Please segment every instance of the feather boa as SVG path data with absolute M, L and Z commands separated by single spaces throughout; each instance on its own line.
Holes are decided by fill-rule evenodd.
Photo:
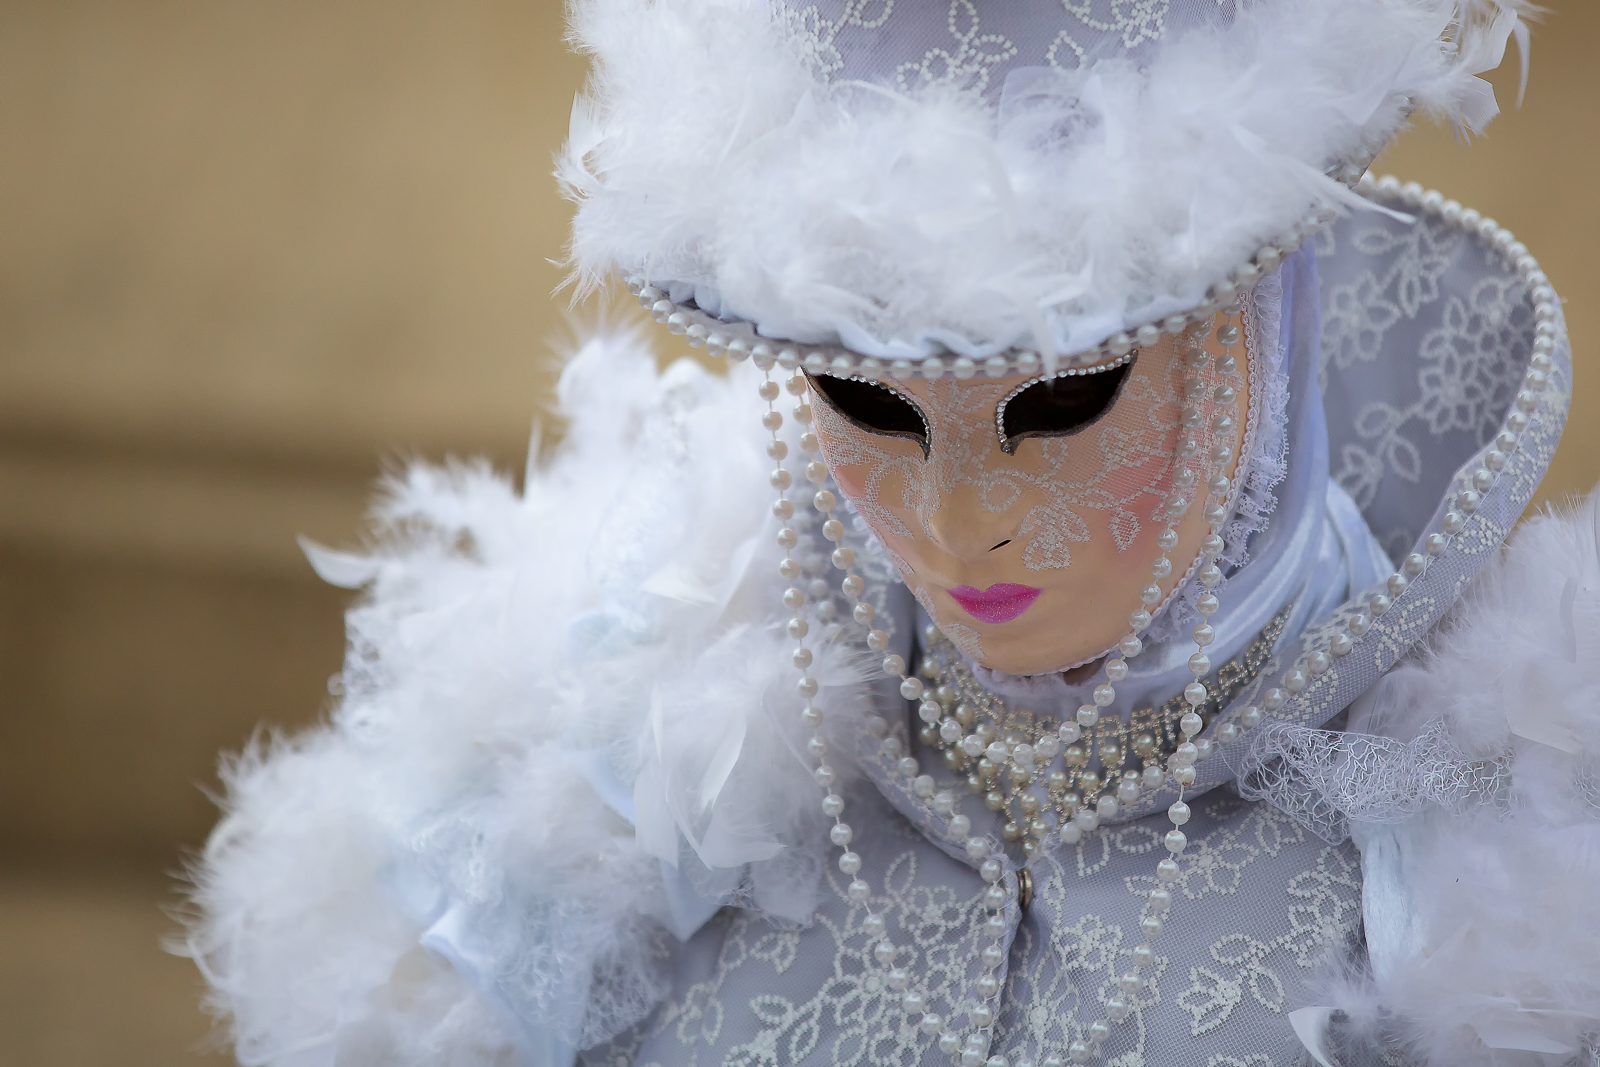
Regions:
M 976 94 L 934 89 L 911 96 L 854 83 L 822 85 L 776 26 L 765 0 L 572 0 L 572 38 L 596 60 L 588 92 L 577 101 L 558 175 L 578 206 L 569 253 L 582 286 L 597 286 L 614 269 L 643 276 L 725 318 L 751 320 L 768 336 L 807 342 L 841 342 L 866 356 L 915 358 L 943 348 L 979 358 L 1020 344 L 1063 355 L 1094 346 L 1113 333 L 1203 304 L 1206 289 L 1299 222 L 1313 202 L 1354 204 L 1358 200 L 1325 174 L 1331 166 L 1372 158 L 1415 108 L 1477 130 L 1497 112 L 1492 90 L 1476 75 L 1499 64 L 1509 35 L 1526 38 L 1516 12 L 1532 10 L 1524 0 L 1274 0 L 1245 5 L 1231 26 L 1173 35 L 1144 69 L 1118 59 L 1010 85 L 997 110 Z
M 570 429 L 552 461 L 530 468 L 524 493 L 481 466 L 414 467 L 392 482 L 378 511 L 376 547 L 361 556 L 312 549 L 313 563 L 327 580 L 368 591 L 348 617 L 349 647 L 341 702 L 328 725 L 297 737 L 262 741 L 226 767 L 226 812 L 195 871 L 189 949 L 212 983 L 214 1007 L 230 1017 L 241 1063 L 304 1066 L 351 1062 L 463 1067 L 503 1063 L 506 1048 L 585 1048 L 640 1020 L 662 994 L 659 942 L 664 930 L 685 938 L 721 903 L 735 901 L 785 921 L 807 921 L 813 909 L 826 837 L 809 768 L 782 723 L 798 723 L 791 648 L 774 615 L 783 595 L 752 370 L 721 379 L 684 360 L 661 373 L 637 336 L 591 340 L 565 370 L 558 395 Z M 828 689 L 861 692 L 859 669 L 822 644 L 814 673 Z

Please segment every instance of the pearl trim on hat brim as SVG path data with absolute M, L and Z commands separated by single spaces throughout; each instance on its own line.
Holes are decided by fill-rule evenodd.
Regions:
M 677 303 L 642 276 L 628 278 L 627 287 L 654 319 L 695 347 L 737 362 L 749 358 L 763 370 L 775 364 L 785 369 L 878 379 L 1000 377 L 1062 372 L 1076 368 L 1097 368 L 1108 360 L 1120 360 L 1135 349 L 1150 346 L 1231 305 L 1304 243 L 1338 217 L 1335 211 L 1316 208 L 1277 240 L 1262 247 L 1250 260 L 1232 272 L 1228 280 L 1209 288 L 1206 302 L 1184 314 L 1176 314 L 1111 335 L 1095 348 L 1051 359 L 1038 350 L 1016 349 L 981 360 L 949 354 L 913 359 L 885 360 L 860 354 L 838 344 L 804 344 L 761 337 L 750 321 L 725 322 L 690 303 Z

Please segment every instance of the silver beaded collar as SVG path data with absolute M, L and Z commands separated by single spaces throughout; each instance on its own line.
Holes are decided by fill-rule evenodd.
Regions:
M 946 769 L 965 778 L 968 793 L 982 796 L 988 809 L 1010 815 L 1001 833 L 1029 856 L 1058 828 L 1070 826 L 1079 809 L 1105 810 L 1135 800 L 1141 792 L 1159 790 L 1165 782 L 1167 764 L 1185 738 L 1179 724 L 1192 707 L 1181 693 L 1156 706 L 1134 710 L 1127 719 L 1107 715 L 1087 730 L 1074 721 L 1057 722 L 1016 707 L 983 687 L 950 641 L 931 625 L 924 627 L 919 675 L 926 681 L 928 699 L 919 707 L 921 745 L 940 752 Z M 1269 663 L 1293 610 L 1290 604 L 1279 611 L 1238 656 L 1218 668 L 1205 682 L 1209 696 L 1193 709 L 1206 727 Z M 1262 717 L 1259 709 L 1241 728 L 1254 727 Z M 1057 817 L 1053 826 L 1045 816 L 1053 810 Z M 1213 742 L 1204 737 L 1197 743 L 1208 748 Z M 1044 797 L 1034 790 L 1042 784 L 1046 790 Z M 1060 768 L 1049 769 L 1059 754 Z

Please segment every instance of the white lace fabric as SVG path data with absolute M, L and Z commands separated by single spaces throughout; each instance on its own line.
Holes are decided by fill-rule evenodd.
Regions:
M 1272 808 L 1214 794 L 1196 805 L 1189 861 L 1173 892 L 1184 918 L 1171 925 L 1130 1020 L 1107 1045 L 1107 1062 L 1123 1067 L 1214 1067 L 1292 1064 L 1298 1047 L 1286 1013 L 1304 1002 L 1324 954 L 1347 951 L 1359 928 L 1361 877 L 1353 848 L 1324 843 Z M 950 1060 L 909 1022 L 896 993 L 883 985 L 860 925 L 866 910 L 846 901 L 843 880 L 833 873 L 814 924 L 783 930 L 742 912 L 725 911 L 673 956 L 673 991 L 647 1024 L 579 1057 L 583 1067 L 816 1067 L 945 1066 Z M 1164 828 L 1151 820 L 1121 827 L 1035 862 L 1035 900 L 1012 935 L 994 1051 L 1019 1059 L 1060 1051 L 1100 1014 L 1139 939 L 1137 924 Z M 942 1014 L 962 1005 L 961 990 L 977 975 L 974 917 L 982 884 L 972 869 L 946 856 L 897 814 L 874 809 L 867 818 L 871 851 L 885 866 L 871 875 L 888 886 L 882 906 L 893 939 Z M 870 795 L 851 802 L 871 806 Z
M 1371 214 L 1317 237 L 1317 252 L 1323 266 L 1323 345 L 1319 372 L 1334 446 L 1331 459 L 1333 477 L 1350 493 L 1393 559 L 1410 552 L 1455 467 L 1450 458 L 1473 453 L 1488 446 L 1517 392 L 1529 352 L 1533 309 L 1515 275 L 1485 266 L 1481 251 L 1464 231 L 1426 215 L 1412 225 Z M 1396 350 L 1416 353 L 1414 360 L 1388 358 Z
M 1475 759 L 1464 753 L 1443 721 L 1435 721 L 1417 738 L 1407 741 L 1376 734 L 1315 729 L 1289 724 L 1269 724 L 1252 742 L 1248 759 L 1250 770 L 1239 783 L 1242 796 L 1268 802 L 1331 843 L 1349 839 L 1352 823 L 1371 825 L 1398 824 L 1435 808 L 1458 816 L 1481 806 L 1502 804 L 1511 782 L 1505 759 Z
M 1106 59 L 1123 59 L 1137 63 L 1169 35 L 1197 27 L 1231 24 L 1235 6 L 1207 0 L 1009 0 L 1001 5 L 973 0 L 776 0 L 776 7 L 791 38 L 816 75 L 824 81 L 859 80 L 891 85 L 908 94 L 936 86 L 995 96 L 1010 72 L 1033 67 L 1067 72 Z

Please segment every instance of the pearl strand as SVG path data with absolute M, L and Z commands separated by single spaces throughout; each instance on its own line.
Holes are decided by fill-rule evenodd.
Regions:
M 787 524 L 795 516 L 795 507 L 787 494 L 794 481 L 783 465 L 789 447 L 779 436 L 784 416 L 775 408 L 781 390 L 770 374 L 770 361 L 758 393 L 769 407 L 761 422 L 771 435 L 766 452 L 777 464 L 769 481 L 779 493 L 772 512 L 786 524 L 778 533 L 777 542 L 786 554 L 779 566 L 780 574 L 792 583 L 783 596 L 783 604 L 792 614 L 786 631 L 797 643 L 791 659 L 800 674 L 795 691 L 805 701 L 800 719 L 811 732 L 806 744 L 808 754 L 818 762 L 812 774 L 822 792 L 821 811 L 834 822 L 829 831 L 830 843 L 842 850 L 836 864 L 851 879 L 846 892 L 851 903 L 869 907 L 861 926 L 873 948 L 874 958 L 882 965 L 892 964 L 896 948 L 883 937 L 887 925 L 884 916 L 870 908 L 870 885 L 859 876 L 863 860 L 851 847 L 854 831 L 843 818 L 847 802 L 833 789 L 837 774 L 827 762 L 828 744 L 822 733 L 825 716 L 814 700 L 821 686 L 810 673 L 815 656 L 805 642 L 811 627 L 804 614 L 807 595 L 797 584 L 803 569 L 792 554 L 800 539 L 797 531 Z M 833 508 L 832 494 L 820 489 L 812 504 L 825 513 Z M 810 423 L 810 407 L 802 399 L 791 414 L 803 426 Z M 816 437 L 808 428 L 800 437 L 801 451 L 817 452 Z M 791 377 L 787 391 L 797 396 L 804 390 L 804 379 L 797 390 Z M 808 475 L 817 463 L 808 464 Z
M 1186 738 L 1168 764 L 1179 795 L 1167 811 L 1174 828 L 1162 840 L 1169 854 L 1156 864 L 1157 887 L 1149 892 L 1139 925 L 1142 941 L 1132 950 L 1132 967 L 1117 978 L 1117 993 L 1105 1000 L 1106 1013 L 1067 1046 L 1068 1059 L 1075 1064 L 1086 1064 L 1098 1057 L 1113 1025 L 1125 1022 L 1132 1012 L 1130 1000 L 1143 990 L 1141 972 L 1155 960 L 1154 941 L 1164 930 L 1173 900 L 1170 886 L 1181 875 L 1178 859 L 1188 844 L 1182 828 L 1192 816 L 1184 791 L 1195 779 L 1194 763 L 1205 756 L 1191 741 L 1203 724 L 1197 711 L 1191 710 L 1179 724 Z M 1184 360 L 1187 370 L 1179 456 L 1189 461 L 1201 451 L 1195 431 L 1216 404 L 1233 400 L 1219 388 L 1208 398 L 1199 372 L 1208 358 L 1201 343 L 1208 326 L 1197 324 L 1185 336 L 1195 345 Z M 1226 499 L 1227 485 L 1218 483 L 1224 458 L 1217 447 L 1211 457 L 1219 472 L 1208 481 L 1208 520 L 1213 529 L 1202 550 L 1200 578 L 1211 601 L 1200 608 L 1207 619 L 1215 610 L 1215 596 L 1209 591 L 1221 580 L 1207 582 L 1206 567 L 1214 569 L 1217 551 L 1206 553 L 1227 515 L 1218 498 Z M 1167 504 L 1168 523 L 1159 541 L 1162 552 L 1151 572 L 1157 579 L 1171 574 L 1169 552 L 1178 542 L 1176 527 L 1191 503 L 1181 492 L 1196 485 L 1195 468 L 1186 465 L 1176 481 L 1181 488 Z M 1206 701 L 1207 692 L 1201 680 L 1211 668 L 1203 650 L 1189 661 L 1196 678 L 1184 691 L 1192 709 Z M 1115 802 L 1104 796 L 1097 812 L 1086 812 L 1092 818 L 1074 823 L 1072 835 L 1065 829 L 1060 833 L 1064 843 L 1076 843 L 1084 829 L 1094 829 L 1096 815 L 1115 815 Z M 1111 682 L 1126 676 L 1125 659 L 1119 667 L 1107 663 L 1107 683 L 1095 691 L 1095 703 L 1109 705 L 1115 698 L 1114 690 L 1105 698 Z M 1143 591 L 1144 617 L 1132 620 L 1139 631 L 1149 627 L 1149 608 L 1160 601 L 1157 583 Z M 1232 429 L 1231 417 L 1224 412 L 1214 415 L 1210 429 L 1219 436 Z M 1225 347 L 1238 342 L 1238 329 L 1230 325 L 1218 330 L 1218 339 Z M 1040 1067 L 1061 1067 L 1060 1057 L 1050 1053 Z M 1079 713 L 1079 723 L 1089 717 L 1087 704 Z M 1135 790 L 1127 802 L 1138 799 Z M 1197 634 L 1210 627 L 1203 623 Z M 1012 1067 L 1007 1062 L 993 1067 Z M 1015 1067 L 1033 1067 L 1024 1062 Z
M 893 965 L 898 949 L 885 937 L 886 920 L 871 908 L 870 886 L 860 877 L 861 857 L 848 849 L 854 833 L 842 819 L 844 799 L 831 791 L 835 775 L 825 762 L 826 743 L 819 734 L 823 714 L 811 702 L 818 688 L 808 674 L 812 653 L 801 643 L 794 658 L 802 674 L 798 692 L 808 701 L 802 716 L 815 733 L 808 749 L 819 762 L 816 775 L 825 792 L 824 813 L 836 820 L 829 839 L 844 851 L 839 868 L 852 877 L 848 899 L 869 908 L 863 927 L 879 965 L 891 967 L 885 982 L 902 995 L 901 1008 L 963 1067 L 1013 1067 L 1005 1055 L 987 1056 L 1000 988 L 995 972 L 1005 959 L 1001 942 L 1008 927 L 1004 913 L 1013 891 L 1001 881 L 1007 869 L 988 837 L 972 837 L 970 819 L 954 811 L 954 796 L 948 790 L 935 794 L 935 785 L 880 716 L 870 716 L 867 725 L 917 797 L 948 819 L 947 828 L 954 841 L 962 842 L 985 882 L 983 932 L 990 942 L 979 955 L 982 972 L 975 985 L 981 1001 L 966 1012 L 973 1029 L 964 1038 L 939 1015 L 921 990 L 911 988 L 910 973 Z M 1193 761 L 1174 769 L 1180 796 L 1169 812 L 1176 828 L 1166 839 L 1170 854 L 1157 865 L 1158 887 L 1150 892 L 1140 926 L 1144 939 L 1133 951 L 1133 967 L 1118 979 L 1119 994 L 1107 999 L 1107 1015 L 1088 1026 L 1066 1051 L 1074 1063 L 1088 1063 L 1109 1036 L 1111 1024 L 1125 1021 L 1132 1011 L 1127 999 L 1143 988 L 1139 972 L 1155 958 L 1152 942 L 1162 930 L 1173 898 L 1167 886 L 1179 876 L 1177 857 L 1186 842 L 1179 827 L 1189 819 L 1181 785 L 1194 781 Z M 1118 654 L 1107 666 L 1107 681 L 1095 689 L 1095 702 L 1079 709 L 1078 722 L 1063 726 L 1063 737 L 1098 720 L 1099 710 L 1115 701 L 1114 683 L 1127 677 L 1127 659 L 1143 650 L 1141 635 L 1152 623 L 1151 609 L 1163 601 L 1159 582 L 1173 571 L 1168 553 L 1177 545 L 1176 525 L 1187 511 L 1198 473 L 1187 463 L 1175 480 L 1175 491 L 1166 503 L 1167 527 L 1157 541 L 1162 551 L 1151 572 L 1156 581 L 1141 591 L 1142 606 L 1129 617 L 1131 632 L 1118 644 Z M 889 634 L 872 626 L 875 610 L 865 599 L 865 581 L 854 571 L 854 551 L 839 545 L 831 561 L 847 574 L 840 587 L 855 603 L 851 616 L 869 629 L 868 647 L 886 654 L 881 667 L 898 681 L 902 698 L 918 702 L 923 719 L 940 711 L 937 702 L 926 698 L 921 680 L 908 675 L 904 657 L 887 652 Z M 1205 359 L 1190 360 L 1180 455 L 1190 461 L 1201 451 L 1193 429 L 1203 422 L 1212 404 L 1225 401 L 1221 388 L 1208 397 L 1197 373 Z M 811 458 L 805 473 L 818 488 L 812 503 L 825 517 L 824 536 L 835 543 L 843 537 L 843 524 L 831 516 L 838 498 L 823 487 L 828 477 L 825 463 Z M 1085 808 L 1060 832 L 1064 843 L 1075 843 L 1116 812 L 1119 798 L 1106 794 L 1093 809 Z M 775 437 L 783 419 L 773 406 L 779 392 L 769 373 L 760 389 L 770 408 L 763 422 Z M 791 586 L 784 603 L 797 614 L 790 631 L 804 638 L 803 591 Z M 786 520 L 794 514 L 785 494 L 792 482 L 786 472 L 774 472 L 773 483 L 779 490 L 777 509 Z M 1154 790 L 1165 783 L 1159 766 L 1145 769 L 1146 783 Z M 808 430 L 801 437 L 802 451 L 813 456 L 819 451 L 815 434 Z M 1225 345 L 1238 342 L 1238 329 L 1226 326 L 1218 334 Z M 803 402 L 795 408 L 795 420 L 808 425 L 812 412 Z M 751 353 L 758 365 L 769 372 L 775 360 L 766 353 Z M 1137 800 L 1139 784 L 1123 782 L 1125 803 Z M 789 378 L 789 391 L 797 396 L 805 387 L 803 374 Z M 786 550 L 799 538 L 788 528 L 778 536 Z M 1192 328 L 1192 338 L 1202 338 L 1210 326 L 1204 322 Z M 1053 1053 L 1042 1062 L 1045 1067 L 1063 1063 Z M 1213 433 L 1233 428 L 1213 421 Z M 1214 536 L 1225 515 L 1212 522 Z M 1233 364 L 1226 354 L 1218 367 Z M 1207 483 L 1215 499 L 1216 485 Z
M 1233 458 L 1232 449 L 1220 439 L 1235 427 L 1232 415 L 1225 410 L 1214 417 L 1211 428 L 1218 439 L 1209 456 L 1216 469 L 1207 485 L 1208 496 L 1204 517 L 1210 532 L 1201 542 L 1196 579 L 1204 591 L 1194 605 L 1202 618 L 1190 633 L 1198 649 L 1187 662 L 1194 679 L 1186 688 L 1183 696 L 1193 709 L 1180 720 L 1180 729 L 1186 740 L 1172 756 L 1171 768 L 1181 787 L 1193 784 L 1193 764 L 1208 757 L 1213 745 L 1208 739 L 1194 740 L 1206 725 L 1197 710 L 1211 696 L 1203 681 L 1213 666 L 1206 649 L 1215 639 L 1215 631 L 1208 620 L 1220 609 L 1215 590 L 1224 577 L 1216 561 L 1224 549 L 1223 529 L 1228 516 L 1227 505 L 1233 482 L 1222 472 Z M 1215 332 L 1225 354 L 1216 361 L 1220 380 L 1213 391 L 1213 399 L 1218 405 L 1231 406 L 1238 396 L 1237 362 L 1227 351 L 1241 339 L 1238 326 L 1229 322 Z M 1195 346 L 1185 358 L 1200 366 L 1209 358 L 1198 337 Z
M 1557 330 L 1558 309 L 1549 283 L 1525 248 L 1501 227 L 1435 192 L 1425 192 L 1413 182 L 1404 186 L 1391 178 L 1375 182 L 1368 177 L 1361 183 L 1361 193 L 1375 198 L 1374 193 L 1435 214 L 1473 234 L 1509 262 L 1528 289 L 1534 307 L 1536 326 L 1532 357 L 1520 392 L 1491 448 L 1482 455 L 1482 465 L 1467 478 L 1467 485 L 1451 497 L 1451 504 L 1437 530 L 1427 535 L 1420 546 L 1422 550 L 1407 557 L 1398 571 L 1387 580 L 1385 590 L 1366 599 L 1364 609 L 1347 620 L 1347 633 L 1334 634 L 1325 649 L 1303 655 L 1281 679 L 1282 683 L 1263 693 L 1260 706 L 1250 705 L 1217 725 L 1216 742 L 1226 743 L 1262 721 L 1263 713 L 1280 710 L 1292 695 L 1300 693 L 1318 676 L 1326 673 L 1336 659 L 1349 654 L 1358 640 L 1426 567 L 1431 559 L 1444 554 L 1451 540 L 1463 530 L 1507 465 L 1532 417 L 1539 409 L 1542 393 L 1549 387 Z M 957 358 L 951 366 L 936 358 L 917 368 L 907 367 L 882 368 L 866 360 L 825 363 L 815 351 L 803 356 L 794 347 L 776 351 L 764 342 L 752 344 L 738 338 L 699 337 L 699 330 L 674 330 L 688 333 L 691 345 L 714 340 L 709 346 L 716 355 L 724 351 L 734 362 L 748 357 L 762 370 L 770 370 L 775 363 L 790 369 L 802 365 L 813 371 L 858 370 L 869 375 L 906 376 L 916 372 L 934 378 L 950 373 L 957 377 L 970 377 L 981 368 Z M 969 856 L 982 859 L 982 873 L 990 886 L 985 895 L 999 900 L 1001 909 L 1010 898 L 1010 890 L 1000 883 L 1005 866 L 989 854 L 993 847 L 987 839 L 972 839 L 966 817 L 954 814 L 954 797 L 948 790 L 925 796 L 934 786 L 932 778 L 918 773 L 915 760 L 905 756 L 897 736 L 888 735 L 888 724 L 874 715 L 868 719 L 868 728 L 882 739 L 889 756 L 898 757 L 896 770 L 913 778 L 913 791 L 939 814 L 950 815 L 951 836 L 968 842 Z M 982 1033 L 970 1035 L 965 1043 L 945 1027 L 937 1013 L 923 1012 L 919 1021 L 925 1033 L 940 1035 L 940 1048 L 955 1055 L 964 1067 L 986 1064 L 990 1067 L 1032 1067 L 1022 1060 L 1013 1065 L 1003 1056 L 983 1058 L 988 1038 Z M 825 791 L 824 808 L 837 822 L 844 803 L 832 793 L 833 773 L 825 761 L 826 748 L 819 735 L 813 738 L 820 744 L 811 748 L 818 756 L 817 780 Z M 997 941 L 1005 932 L 1004 916 L 998 910 L 985 921 L 986 929 L 999 920 L 996 942 L 984 950 L 985 964 L 992 955 L 995 960 L 979 983 L 980 992 L 998 994 L 998 984 L 992 972 L 1004 958 Z M 909 977 L 902 967 L 889 971 L 889 987 L 905 992 L 901 1005 L 911 1015 L 926 1007 L 925 999 L 909 988 Z M 1182 805 L 1184 778 L 1193 781 L 1192 763 L 1188 773 L 1178 774 L 1182 767 L 1171 767 L 1179 788 L 1179 802 L 1168 810 L 1176 828 L 1187 822 L 1187 805 Z M 846 582 L 855 577 L 853 552 L 841 546 L 834 551 L 833 564 L 847 572 Z M 905 683 L 905 665 L 899 656 L 888 655 L 883 663 L 887 673 Z M 865 882 L 855 877 L 849 888 L 852 902 L 869 904 L 870 893 Z M 1119 989 L 1130 997 L 1143 987 L 1136 971 L 1119 979 Z M 881 939 L 883 916 L 870 911 L 864 926 L 873 940 Z M 871 627 L 873 608 L 856 594 L 857 604 L 854 614 L 858 622 Z M 868 634 L 868 644 L 880 653 L 888 648 L 888 634 L 873 627 Z M 1087 1062 L 1092 1051 L 1086 1042 L 1076 1042 L 1069 1051 L 1074 1062 Z M 1193 313 L 1186 319 L 1168 319 L 1161 324 L 1165 332 L 1175 333 L 1197 319 Z M 793 515 L 793 505 L 786 498 L 787 483 L 781 487 L 774 510 L 789 509 L 779 516 L 786 519 Z M 651 309 L 661 317 L 661 293 L 640 287 L 640 299 L 651 297 Z M 807 698 L 806 721 L 815 731 L 821 724 L 821 713 Z M 995 375 L 1006 372 L 1005 364 L 993 359 L 981 367 L 984 373 Z M 1171 895 L 1164 882 L 1151 894 L 1152 907 L 1160 903 L 1163 892 L 1169 905 Z M 892 944 L 884 952 L 874 952 L 874 958 L 891 965 L 895 956 Z M 1134 951 L 1136 965 L 1151 951 L 1148 939 Z M 1063 1061 L 1053 1054 L 1046 1056 L 1039 1067 L 1058 1067 Z M 1166 908 L 1160 908 L 1141 922 L 1153 920 L 1157 931 Z M 1103 1020 L 1089 1028 L 1091 1040 L 1100 1034 Z M 993 1011 L 982 1015 L 982 1003 L 977 1021 L 993 1022 Z M 1195 742 L 1197 761 L 1208 747 Z M 1237 288 L 1246 288 L 1253 278 L 1240 277 Z M 1169 863 L 1176 878 L 1177 862 L 1170 856 L 1162 865 Z M 844 849 L 859 871 L 859 857 Z M 803 597 L 803 591 L 796 586 L 789 591 Z M 802 687 L 810 678 L 802 668 Z M 1137 640 L 1143 629 L 1135 628 L 1132 638 Z M 781 416 L 773 408 L 769 413 L 781 422 Z M 1111 342 L 1120 347 L 1124 338 L 1118 337 Z M 1134 340 L 1144 342 L 1145 329 Z M 855 589 L 865 590 L 861 583 L 851 583 Z M 805 622 L 797 607 L 796 620 Z M 826 601 L 821 607 L 832 608 L 832 601 Z M 1224 294 L 1219 286 L 1218 304 Z M 1128 649 L 1118 646 L 1126 658 Z M 795 654 L 800 659 L 803 643 Z M 842 534 L 842 525 L 833 528 Z M 1262 263 L 1265 268 L 1276 263 Z M 803 640 L 803 630 L 796 640 Z
M 1234 455 L 1221 438 L 1233 428 L 1231 417 L 1224 411 L 1216 415 L 1211 426 L 1217 438 L 1210 457 L 1216 470 L 1209 482 L 1205 518 L 1210 531 L 1202 542 L 1197 579 L 1204 591 L 1195 605 L 1202 618 L 1190 633 L 1198 649 L 1187 662 L 1194 679 L 1185 689 L 1184 696 L 1191 708 L 1178 724 L 1185 739 L 1173 754 L 1168 767 L 1180 791 L 1167 813 L 1173 828 L 1165 835 L 1164 844 L 1174 861 L 1185 851 L 1189 840 L 1183 829 L 1193 814 L 1185 799 L 1185 789 L 1196 781 L 1195 764 L 1211 755 L 1212 743 L 1209 739 L 1195 739 L 1206 725 L 1198 710 L 1210 695 L 1203 681 L 1213 667 L 1205 649 L 1216 637 L 1209 620 L 1220 607 L 1214 591 L 1223 578 L 1216 561 L 1225 547 L 1222 531 L 1228 515 L 1227 502 L 1232 483 L 1223 471 Z M 1239 327 L 1231 322 L 1217 329 L 1216 336 L 1225 353 L 1216 363 L 1222 380 L 1215 388 L 1212 399 L 1219 405 L 1231 405 L 1237 397 L 1237 363 L 1227 350 L 1240 341 Z M 1192 365 L 1203 364 L 1208 356 L 1198 337 L 1194 347 L 1185 357 Z

